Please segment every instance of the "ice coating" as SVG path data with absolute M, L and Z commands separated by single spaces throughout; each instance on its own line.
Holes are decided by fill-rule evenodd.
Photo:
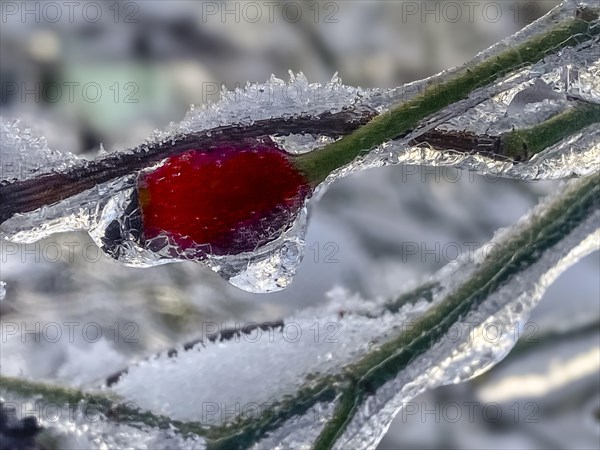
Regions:
M 24 127 L 18 120 L 6 121 L 0 117 L 0 160 L 2 164 L 0 172 L 0 181 L 24 180 L 38 175 L 55 171 L 60 171 L 72 166 L 78 162 L 79 158 L 72 154 L 50 149 L 45 138 L 35 136 L 29 128 Z
M 468 152 L 434 148 L 426 143 L 415 145 L 413 141 L 429 131 L 452 132 L 468 132 L 491 137 L 539 124 L 574 107 L 577 102 L 599 103 L 598 76 L 600 60 L 600 37 L 581 35 L 576 46 L 567 47 L 535 64 L 522 66 L 495 82 L 471 92 L 469 98 L 444 108 L 425 120 L 407 136 L 383 143 L 363 157 L 334 171 L 317 189 L 319 196 L 332 183 L 341 177 L 366 168 L 392 164 L 448 166 L 475 171 L 480 174 L 531 180 L 585 175 L 600 170 L 600 125 L 595 123 L 568 136 L 527 160 L 519 162 L 483 152 Z M 234 91 L 223 90 L 220 101 L 200 108 L 192 107 L 183 120 L 150 137 L 145 145 L 172 142 L 180 136 L 209 130 L 217 126 L 234 124 L 247 125 L 266 119 L 341 112 L 348 109 L 385 111 L 398 104 L 413 99 L 427 88 L 451 79 L 464 68 L 458 68 L 391 90 L 369 90 L 345 86 L 336 75 L 324 85 L 309 82 L 303 74 L 290 74 L 289 83 L 273 77 L 266 83 L 247 85 Z M 0 224 L 0 237 L 17 242 L 32 242 L 56 232 L 83 229 L 109 254 L 125 264 L 142 267 L 172 262 L 168 252 L 154 252 L 140 245 L 136 232 L 130 229 L 140 212 L 132 200 L 136 173 L 107 182 L 55 204 L 27 213 L 17 214 Z M 254 250 L 231 255 L 209 255 L 201 263 L 242 289 L 252 292 L 267 292 L 282 289 L 289 285 L 302 258 L 307 219 L 307 203 L 299 210 L 294 222 L 276 238 Z M 23 159 L 25 146 L 37 151 L 25 163 L 28 175 L 65 168 L 73 163 L 70 157 L 61 158 L 47 148 L 43 140 L 36 140 L 13 124 L 2 124 L 2 158 L 10 161 Z M 579 2 L 567 0 L 549 14 L 510 38 L 479 54 L 466 68 L 521 43 L 552 26 L 573 17 Z M 317 151 L 333 141 L 333 137 L 302 133 L 271 137 L 287 153 L 298 154 Z
M 567 91 L 569 95 L 575 96 L 587 101 L 595 103 L 600 103 L 600 58 L 597 57 L 589 66 L 581 66 L 571 77 L 571 67 L 567 73 L 569 77 L 567 82 L 568 86 Z M 598 55 L 599 52 L 596 46 L 593 51 Z
M 261 440 L 251 447 L 251 450 L 261 450 L 266 448 L 279 449 L 294 449 L 309 448 L 317 439 L 319 434 L 325 426 L 327 418 L 331 415 L 336 402 L 331 403 L 320 403 L 311 408 L 307 413 L 302 416 L 290 420 L 278 430 L 269 434 L 269 436 Z
M 77 406 L 61 405 L 55 402 L 46 402 L 40 397 L 29 398 L 10 393 L 2 397 L 7 407 L 19 405 L 15 415 L 15 420 L 20 420 L 26 415 L 35 414 L 38 424 L 42 429 L 36 438 L 40 445 L 48 445 L 66 449 L 92 449 L 125 448 L 140 450 L 152 448 L 190 449 L 199 450 L 206 448 L 203 439 L 195 436 L 187 437 L 182 437 L 173 429 L 161 430 L 156 428 L 115 424 L 100 412 L 96 406 L 83 403 Z
M 376 443 L 389 426 L 395 415 L 406 403 L 420 393 L 438 386 L 465 381 L 483 373 L 505 357 L 515 344 L 514 338 L 509 331 L 512 323 L 526 323 L 530 312 L 541 298 L 544 292 L 564 270 L 599 247 L 600 231 L 598 227 L 600 212 L 597 212 L 556 247 L 548 251 L 544 258 L 533 266 L 524 277 L 518 276 L 511 285 L 506 285 L 485 302 L 480 309 L 469 314 L 457 328 L 470 331 L 464 340 L 456 345 L 455 333 L 447 335 L 430 351 L 415 360 L 411 367 L 385 386 L 367 405 L 363 406 L 335 448 L 347 448 L 351 446 L 364 449 Z M 497 330 L 499 325 L 502 332 L 500 340 L 487 337 L 491 329 Z M 535 281 L 527 280 L 531 276 Z
M 172 125 L 168 133 L 176 135 L 200 131 L 231 123 L 248 124 L 258 120 L 279 117 L 292 117 L 299 114 L 317 115 L 325 111 L 336 112 L 359 104 L 364 97 L 368 98 L 373 92 L 359 88 L 344 85 L 336 73 L 327 84 L 310 83 L 303 73 L 295 74 L 290 70 L 288 82 L 273 76 L 265 83 L 247 83 L 245 87 L 230 91 L 223 87 L 220 100 L 218 102 L 197 108 L 193 105 L 180 123 Z
M 574 97 L 582 101 L 598 103 L 599 94 L 600 36 L 573 47 L 566 48 L 557 55 L 550 55 L 538 64 L 523 68 L 491 85 L 475 92 L 466 106 L 459 104 L 452 105 L 439 113 L 443 119 L 418 129 L 403 139 L 388 142 L 331 176 L 330 180 L 364 168 L 392 164 L 450 166 L 475 171 L 481 174 L 529 180 L 560 178 L 574 175 L 581 176 L 600 170 L 600 124 L 596 123 L 567 137 L 526 161 L 517 164 L 481 153 L 466 154 L 449 149 L 440 151 L 425 145 L 413 146 L 410 142 L 432 128 L 445 131 L 466 132 L 489 136 L 496 136 L 517 129 L 534 126 L 574 106 L 568 97 Z
M 598 8 L 598 3 L 594 0 L 590 1 L 564 0 L 561 3 L 544 16 L 524 28 L 510 37 L 501 41 L 476 55 L 472 60 L 463 66 L 449 69 L 425 79 L 412 82 L 394 89 L 380 91 L 368 98 L 367 103 L 379 110 L 385 110 L 399 102 L 407 101 L 415 97 L 430 85 L 449 79 L 462 69 L 473 65 L 479 61 L 497 55 L 506 50 L 525 42 L 529 38 L 540 34 L 547 28 L 570 19 L 575 15 L 578 8 Z M 509 81 L 515 78 L 520 78 L 524 81 L 523 74 L 528 72 L 528 65 L 523 65 L 522 70 L 518 70 L 504 78 Z M 594 48 L 593 42 L 586 46 L 589 51 Z M 589 39 L 589 36 L 578 36 L 582 40 Z M 596 22 L 594 26 L 598 26 Z
M 131 368 L 112 389 L 123 398 L 136 403 L 144 410 L 214 427 L 244 419 L 251 407 L 275 416 L 278 407 L 304 387 L 314 385 L 322 378 L 335 387 L 335 377 L 400 333 L 429 312 L 441 306 L 446 298 L 471 279 L 473 275 L 490 256 L 490 248 L 501 248 L 514 236 L 527 231 L 531 223 L 544 218 L 557 195 L 524 216 L 515 226 L 498 231 L 492 241 L 475 253 L 450 264 L 433 276 L 426 285 L 439 285 L 439 289 L 427 290 L 431 295 L 419 295 L 397 308 L 392 308 L 390 302 L 364 300 L 345 292 L 332 292 L 328 303 L 312 310 L 307 310 L 287 319 L 283 328 L 254 333 L 236 340 L 199 345 L 172 358 L 162 355 Z M 480 303 L 454 322 L 448 331 L 438 334 L 425 352 L 414 358 L 389 381 L 364 400 L 334 448 L 374 448 L 403 404 L 425 390 L 441 385 L 461 382 L 481 374 L 503 358 L 515 343 L 514 323 L 524 323 L 548 286 L 564 271 L 583 257 L 599 248 L 600 228 L 600 212 L 596 207 L 569 232 L 560 236 L 542 252 L 533 264 L 515 273 L 488 293 Z M 299 417 L 294 416 L 255 444 L 256 448 L 270 447 L 292 441 L 295 446 L 310 446 L 323 427 L 323 417 L 310 410 Z M 563 191 L 569 191 L 583 181 L 577 180 L 565 184 Z M 326 404 L 331 412 L 337 401 L 335 396 Z M 196 405 L 216 405 L 209 413 Z M 300 421 L 304 427 L 303 435 L 297 435 L 297 425 Z M 152 395 L 148 395 L 149 380 L 154 380 Z M 256 379 L 273 380 L 278 382 L 254 383 Z
M 250 124 L 257 120 L 306 114 L 315 115 L 325 112 L 336 112 L 354 105 L 366 94 L 362 89 L 344 86 L 336 75 L 325 85 L 310 83 L 303 74 L 291 74 L 288 83 L 273 77 L 265 84 L 250 84 L 233 92 L 223 91 L 221 100 L 217 104 L 208 105 L 198 109 L 192 106 L 188 114 L 180 123 L 171 125 L 168 130 L 155 133 L 146 143 L 168 142 L 180 135 L 204 130 L 227 124 Z M 27 243 L 36 241 L 54 233 L 75 230 L 87 230 L 99 246 L 107 250 L 105 236 L 108 228 L 118 222 L 123 234 L 129 233 L 123 225 L 131 214 L 137 214 L 137 209 L 127 211 L 134 184 L 135 175 L 100 184 L 93 188 L 63 201 L 26 214 L 17 214 L 0 225 L 2 237 L 15 242 Z M 306 226 L 306 207 L 301 207 L 297 212 L 295 221 L 277 238 L 251 252 L 244 252 L 229 256 L 209 255 L 202 263 L 240 288 L 253 292 L 269 292 L 285 288 L 291 281 L 302 256 Z M 173 261 L 173 259 L 146 249 L 127 236 L 120 243 L 116 252 L 108 252 L 127 265 L 146 267 Z M 305 151 L 328 142 L 327 138 L 299 135 L 296 139 L 292 136 L 282 138 L 279 142 L 298 143 L 298 148 L 305 146 Z M 6 127 L 7 132 L 16 133 L 9 142 L 17 143 L 25 139 L 23 131 L 15 127 Z M 17 154 L 19 150 L 16 145 L 11 147 L 7 145 L 2 148 Z M 33 156 L 32 164 L 42 163 Z M 286 151 L 295 152 L 291 145 Z
M 403 299 L 395 296 L 390 300 L 366 300 L 341 289 L 332 291 L 327 302 L 286 319 L 284 329 L 265 330 L 224 342 L 204 343 L 171 359 L 164 355 L 131 368 L 114 389 L 124 397 L 114 397 L 111 389 L 102 393 L 119 404 L 143 408 L 136 417 L 121 416 L 124 422 L 114 420 L 120 413 L 88 423 L 78 417 L 47 424 L 52 432 L 58 432 L 61 449 L 77 437 L 75 448 L 88 448 L 86 439 L 91 436 L 99 446 L 140 448 L 146 447 L 203 448 L 234 448 L 214 444 L 224 429 L 218 424 L 240 418 L 249 420 L 263 411 L 274 418 L 281 401 L 295 396 L 299 386 L 317 383 L 324 378 L 332 390 L 344 386 L 327 377 L 344 370 L 393 339 L 430 310 L 442 306 L 445 297 L 460 288 L 461 284 L 475 279 L 474 274 L 490 255 L 490 249 L 497 248 L 516 234 L 531 236 L 531 224 L 552 215 L 555 203 L 567 208 L 572 203 L 561 200 L 562 194 L 590 181 L 585 179 L 564 183 L 555 195 L 511 227 L 500 231 L 475 255 L 469 254 L 438 272 L 419 294 Z M 527 316 L 546 288 L 560 273 L 599 245 L 599 213 L 596 200 L 581 219 L 578 215 L 570 233 L 563 233 L 563 225 L 545 230 L 542 239 L 554 236 L 553 245 L 542 245 L 543 251 L 535 254 L 536 263 L 526 267 L 516 262 L 511 277 L 486 295 L 482 302 L 455 321 L 445 335 L 434 331 L 435 339 L 426 351 L 403 368 L 391 382 L 379 387 L 367 397 L 347 429 L 337 442 L 337 448 L 369 448 L 376 445 L 396 411 L 418 392 L 441 384 L 452 383 L 477 375 L 499 361 L 515 342 L 514 322 L 526 323 Z M 270 431 L 237 448 L 310 448 L 329 422 L 340 399 L 334 394 L 305 410 L 299 407 L 297 414 L 285 417 Z M 154 413 L 169 412 L 168 426 L 160 429 L 140 419 L 149 407 Z M 1 395 L 10 402 L 27 400 L 17 396 L 3 384 Z M 205 429 L 196 423 L 177 423 L 176 416 L 211 424 Z M 26 409 L 39 411 L 46 399 L 41 393 L 34 399 L 39 406 Z M 244 433 L 242 426 L 234 425 L 228 431 Z M 308 374 L 301 366 L 303 361 L 315 371 Z M 205 438 L 188 433 L 191 427 Z M 151 401 L 155 395 L 166 401 Z M 499 328 L 502 339 L 495 337 Z M 579 204 L 571 210 L 580 210 Z

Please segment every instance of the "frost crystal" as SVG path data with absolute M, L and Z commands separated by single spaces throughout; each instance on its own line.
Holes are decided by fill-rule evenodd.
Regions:
M 531 180 L 585 175 L 600 170 L 600 127 L 597 121 L 564 136 L 535 154 L 517 158 L 508 157 L 499 150 L 494 153 L 483 147 L 465 151 L 446 139 L 442 142 L 449 148 L 435 148 L 426 137 L 428 132 L 457 136 L 478 136 L 485 142 L 493 142 L 514 131 L 536 126 L 584 104 L 599 105 L 600 38 L 597 32 L 578 35 L 575 43 L 550 54 L 535 64 L 522 65 L 496 81 L 472 91 L 467 98 L 442 109 L 419 123 L 409 134 L 379 145 L 367 154 L 334 171 L 317 188 L 319 194 L 338 178 L 362 169 L 390 164 L 449 166 L 500 176 Z M 427 79 L 390 90 L 364 89 L 345 86 L 336 75 L 325 85 L 309 83 L 304 74 L 291 74 L 288 83 L 274 77 L 264 84 L 247 84 L 245 88 L 222 92 L 221 101 L 201 108 L 192 107 L 182 121 L 151 137 L 138 151 L 153 145 L 169 145 L 181 138 L 210 130 L 220 126 L 250 126 L 260 120 L 310 118 L 347 111 L 383 112 L 419 96 L 428 87 L 442 85 L 465 68 L 456 68 Z M 10 214 L 0 225 L 1 238 L 23 243 L 36 241 L 55 232 L 81 229 L 87 230 L 99 246 L 113 257 L 126 264 L 145 267 L 174 261 L 173 252 L 155 251 L 139 242 L 143 237 L 136 193 L 136 172 L 97 184 L 93 188 L 29 212 Z M 237 286 L 252 292 L 267 292 L 282 289 L 289 284 L 302 257 L 307 211 L 306 206 L 298 210 L 295 222 L 273 234 L 268 242 L 242 252 L 208 252 L 200 262 Z M 32 138 L 28 130 L 20 130 L 16 123 L 4 123 L 1 128 L 2 182 L 24 181 L 41 174 L 60 172 L 83 164 L 74 157 L 49 150 L 44 140 Z M 465 67 L 471 67 L 506 50 L 524 43 L 559 23 L 573 18 L 577 7 L 575 2 L 567 0 L 560 7 L 514 36 L 480 54 Z M 317 153 L 336 138 L 315 133 L 276 133 L 270 138 L 290 154 Z M 600 26 L 596 18 L 589 28 L 595 30 Z M 154 162 L 154 168 L 165 162 Z
M 504 357 L 515 343 L 513 329 L 514 323 L 524 323 L 548 286 L 567 268 L 599 247 L 599 231 L 600 210 L 591 208 L 586 218 L 573 221 L 572 231 L 561 237 L 546 235 L 531 264 L 516 262 L 513 268 L 503 268 L 509 276 L 503 281 L 491 280 L 474 295 L 473 306 L 454 316 L 457 320 L 447 325 L 442 318 L 432 329 L 417 329 L 414 340 L 389 350 L 386 345 L 446 304 L 449 299 L 475 278 L 475 273 L 500 256 L 491 254 L 489 248 L 503 250 L 511 246 L 511 239 L 519 234 L 527 236 L 533 223 L 543 220 L 555 200 L 551 198 L 510 228 L 498 231 L 491 242 L 485 245 L 474 255 L 468 255 L 441 270 L 419 291 L 401 301 L 372 301 L 348 298 L 348 293 L 332 293 L 329 303 L 288 318 L 282 328 L 254 332 L 226 342 L 206 343 L 172 357 L 164 354 L 131 368 L 113 388 L 116 393 L 146 410 L 180 420 L 222 429 L 225 424 L 251 424 L 262 418 L 276 422 L 288 407 L 293 411 L 311 398 L 309 388 L 324 385 L 335 387 L 337 378 L 348 372 L 359 378 L 370 356 L 380 351 L 391 351 L 390 359 L 412 350 L 420 335 L 431 336 L 425 341 L 426 351 L 414 353 L 396 374 L 356 404 L 358 409 L 336 443 L 335 448 L 373 448 L 403 405 L 421 392 L 441 385 L 461 382 L 479 375 Z M 327 402 L 317 401 L 306 411 L 297 413 L 255 443 L 256 449 L 294 442 L 294 447 L 311 446 L 341 401 L 337 395 L 332 395 Z M 566 193 L 582 184 L 582 179 L 563 185 Z M 510 254 L 519 258 L 519 246 Z M 303 433 L 297 433 L 299 423 L 303 424 Z M 148 395 L 148 386 L 152 386 L 152 395 Z
M 19 121 L 4 122 L 0 116 L 0 156 L 1 166 L 0 181 L 24 180 L 41 174 L 62 171 L 76 164 L 80 160 L 75 155 L 50 149 L 44 137 L 35 137 L 29 128 L 20 127 Z

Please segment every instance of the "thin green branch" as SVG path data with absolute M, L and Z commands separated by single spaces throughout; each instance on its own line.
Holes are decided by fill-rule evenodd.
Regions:
M 502 137 L 502 153 L 516 160 L 526 160 L 530 158 L 534 155 L 559 142 L 564 138 L 593 124 L 600 122 L 600 105 L 581 101 L 576 106 L 565 111 L 549 119 L 538 125 L 528 128 L 520 130 L 515 130 L 507 134 Z
M 306 175 L 312 184 L 316 185 L 325 180 L 331 172 L 348 164 L 361 154 L 385 142 L 406 134 L 415 128 L 424 119 L 456 102 L 466 99 L 475 90 L 490 84 L 520 67 L 538 62 L 548 55 L 557 52 L 566 47 L 575 45 L 580 35 L 593 36 L 600 34 L 600 26 L 591 26 L 591 22 L 598 21 L 598 9 L 583 8 L 578 10 L 576 17 L 558 25 L 546 33 L 533 37 L 523 44 L 507 50 L 496 56 L 490 57 L 472 66 L 466 66 L 447 82 L 429 87 L 420 95 L 378 116 L 352 133 L 318 151 L 311 152 L 295 157 L 295 163 Z
M 470 277 L 468 281 L 412 325 L 408 330 L 371 353 L 348 369 L 357 380 L 358 389 L 354 384 L 344 395 L 355 397 L 350 407 L 347 402 L 342 402 L 333 420 L 329 422 L 316 444 L 315 449 L 330 449 L 341 430 L 340 425 L 346 424 L 353 416 L 364 399 L 403 370 L 411 360 L 427 351 L 450 327 L 516 275 L 540 259 L 546 249 L 550 248 L 573 230 L 600 207 L 600 175 L 596 174 L 580 182 L 577 187 L 567 191 L 551 205 L 547 212 L 516 236 L 504 243 L 496 254 L 490 256 L 478 271 Z
M 210 436 L 210 429 L 198 423 L 177 421 L 169 418 L 140 410 L 133 402 L 124 401 L 117 396 L 110 392 L 83 392 L 77 389 L 0 375 L 0 391 L 6 391 L 27 399 L 32 399 L 56 406 L 65 404 L 71 408 L 83 411 L 86 417 L 91 417 L 95 411 L 113 422 L 126 424 L 132 426 L 147 426 L 162 429 L 176 428 L 184 435 Z
M 85 393 L 77 389 L 30 381 L 18 378 L 3 376 L 0 375 L 0 389 L 16 393 L 24 397 L 43 397 L 45 401 L 60 404 L 67 404 L 74 407 L 82 402 L 85 402 L 91 405 L 96 405 L 100 408 L 108 410 L 117 402 L 117 398 L 103 393 Z
M 173 421 L 163 416 L 141 411 L 133 405 L 101 392 L 89 394 L 80 391 L 12 378 L 0 377 L 0 387 L 26 397 L 41 396 L 47 401 L 79 405 L 83 402 L 98 406 L 108 419 L 137 426 L 145 425 L 165 429 L 173 425 L 184 435 L 194 434 L 205 437 L 208 449 L 243 449 L 255 444 L 286 421 L 303 415 L 321 402 L 336 403 L 335 410 L 313 447 L 320 450 L 331 448 L 365 400 L 376 393 L 381 386 L 396 377 L 415 358 L 429 350 L 450 327 L 479 305 L 494 292 L 541 258 L 545 251 L 555 245 L 600 208 L 600 174 L 595 174 L 577 182 L 549 204 L 543 214 L 539 214 L 516 235 L 501 243 L 498 251 L 487 258 L 467 281 L 397 336 L 371 351 L 358 361 L 343 368 L 336 374 L 320 375 L 297 392 L 255 418 L 242 419 L 222 426 L 207 426 L 193 422 Z M 403 303 L 417 297 L 428 296 L 437 290 L 437 284 L 428 284 L 390 302 L 390 310 L 395 311 Z
M 525 268 L 539 260 L 546 249 L 550 248 L 581 223 L 600 207 L 600 175 L 596 174 L 580 181 L 577 185 L 567 190 L 549 206 L 547 211 L 518 234 L 502 244 L 500 250 L 488 258 L 468 281 L 398 336 L 372 351 L 359 361 L 344 368 L 340 374 L 325 376 L 311 386 L 303 389 L 255 422 L 238 423 L 235 427 L 236 433 L 228 437 L 227 430 L 223 428 L 224 436 L 217 441 L 209 442 L 209 448 L 213 450 L 245 448 L 257 442 L 267 432 L 275 429 L 275 425 L 293 416 L 290 412 L 301 415 L 324 399 L 319 394 L 334 387 L 338 393 L 335 412 L 313 447 L 320 450 L 331 448 L 364 400 L 375 393 L 380 386 L 396 377 L 414 358 L 429 350 L 450 327 Z
M 464 131 L 450 131 L 434 129 L 423 134 L 409 143 L 409 145 L 426 145 L 438 151 L 450 150 L 466 153 L 477 153 L 505 161 L 526 161 L 536 154 L 591 125 L 600 123 L 600 105 L 583 101 L 575 101 L 573 106 L 562 112 L 536 125 L 521 129 L 515 130 L 499 135 L 482 135 Z

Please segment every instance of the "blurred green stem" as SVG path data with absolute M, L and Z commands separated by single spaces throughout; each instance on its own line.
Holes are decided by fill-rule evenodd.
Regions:
M 110 419 L 131 425 L 140 424 L 161 428 L 175 426 L 183 435 L 191 433 L 205 437 L 209 449 L 240 449 L 250 447 L 287 420 L 304 415 L 320 403 L 335 403 L 335 411 L 315 443 L 314 448 L 322 450 L 331 448 L 363 403 L 382 386 L 396 377 L 415 358 L 431 349 L 448 330 L 491 295 L 541 258 L 547 250 L 553 247 L 600 208 L 600 174 L 594 174 L 569 185 L 561 194 L 546 205 L 544 211 L 538 214 L 515 234 L 501 241 L 497 251 L 478 264 L 478 268 L 465 282 L 427 311 L 421 318 L 400 330 L 398 335 L 375 347 L 357 361 L 341 369 L 336 374 L 316 375 L 314 380 L 258 417 L 239 419 L 231 424 L 219 426 L 207 426 L 194 422 L 173 421 L 165 417 L 142 411 L 127 403 L 120 404 L 117 398 L 101 393 L 88 394 L 75 390 L 0 376 L 0 388 L 26 397 L 41 396 L 47 401 L 79 405 L 82 401 L 95 405 Z M 434 285 L 428 284 L 414 291 L 416 296 L 428 295 Z M 393 299 L 389 303 L 396 306 L 398 299 Z

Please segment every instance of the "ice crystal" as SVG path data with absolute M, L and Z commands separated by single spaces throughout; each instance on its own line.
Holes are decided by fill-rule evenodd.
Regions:
M 172 357 L 164 354 L 133 367 L 112 389 L 124 398 L 147 410 L 181 420 L 216 427 L 254 418 L 267 411 L 267 417 L 276 418 L 278 410 L 289 396 L 328 377 L 334 377 L 351 369 L 353 363 L 374 352 L 436 308 L 471 279 L 481 266 L 492 259 L 489 248 L 503 249 L 513 236 L 526 232 L 531 223 L 543 218 L 553 201 L 551 197 L 511 227 L 497 232 L 492 241 L 476 252 L 450 264 L 433 276 L 424 286 L 440 286 L 429 289 L 400 305 L 381 300 L 354 299 L 345 292 L 332 292 L 329 303 L 314 309 L 309 309 L 288 318 L 282 328 L 251 333 L 226 342 L 206 343 Z M 598 249 L 600 211 L 595 209 L 569 233 L 545 248 L 527 268 L 519 268 L 506 281 L 493 284 L 481 302 L 464 314 L 444 332 L 421 330 L 434 336 L 426 351 L 406 364 L 404 368 L 363 402 L 342 435 L 338 437 L 335 448 L 373 448 L 404 404 L 425 390 L 470 379 L 487 370 L 506 355 L 515 343 L 514 323 L 523 324 L 549 285 L 566 269 L 589 253 Z M 314 405 L 330 414 L 318 414 L 311 410 L 285 423 L 256 443 L 257 449 L 293 441 L 299 446 L 310 445 L 322 429 L 324 420 L 329 420 L 338 400 L 334 398 L 328 403 Z M 259 379 L 277 379 L 276 383 L 255 383 Z M 304 425 L 302 435 L 296 433 L 298 422 Z M 564 190 L 572 189 L 580 180 L 565 185 Z M 152 395 L 148 395 L 148 385 L 152 385 Z
M 473 133 L 491 137 L 538 124 L 574 107 L 574 102 L 599 103 L 600 37 L 591 35 L 579 36 L 577 44 L 548 55 L 537 64 L 521 66 L 495 82 L 471 92 L 469 98 L 444 108 L 423 122 L 407 136 L 386 142 L 350 164 L 335 170 L 316 190 L 320 194 L 338 178 L 362 169 L 390 164 L 450 166 L 485 174 L 531 180 L 589 174 L 600 169 L 600 126 L 595 123 L 570 135 L 527 160 L 517 161 L 488 153 L 435 149 L 426 144 L 414 145 L 415 140 L 428 131 Z M 303 74 L 290 74 L 289 83 L 274 77 L 264 84 L 250 84 L 232 91 L 223 90 L 220 101 L 200 108 L 192 107 L 183 120 L 150 137 L 145 145 L 174 142 L 178 138 L 224 125 L 249 125 L 261 120 L 335 113 L 350 109 L 383 112 L 400 103 L 413 99 L 426 88 L 449 80 L 462 68 L 456 68 L 424 80 L 390 90 L 362 89 L 344 85 L 337 75 L 324 85 L 309 82 Z M 82 229 L 87 231 L 107 253 L 126 264 L 145 267 L 174 261 L 169 252 L 156 253 L 139 243 L 140 232 L 131 226 L 140 215 L 134 198 L 136 173 L 106 182 L 54 204 L 26 213 L 15 214 L 0 225 L 0 237 L 16 242 L 32 242 L 56 232 Z M 307 219 L 306 207 L 300 210 L 294 223 L 268 243 L 248 252 L 228 255 L 209 255 L 200 262 L 240 288 L 253 292 L 267 292 L 281 289 L 289 285 L 302 258 Z M 2 181 L 9 182 L 72 167 L 78 163 L 76 157 L 49 150 L 44 140 L 33 138 L 27 130 L 21 130 L 16 123 L 3 123 L 1 145 L 3 164 Z M 574 15 L 577 4 L 568 0 L 546 17 L 477 56 L 467 67 L 524 42 L 531 37 Z M 295 154 L 317 151 L 333 141 L 332 137 L 303 133 L 272 137 L 285 151 Z

